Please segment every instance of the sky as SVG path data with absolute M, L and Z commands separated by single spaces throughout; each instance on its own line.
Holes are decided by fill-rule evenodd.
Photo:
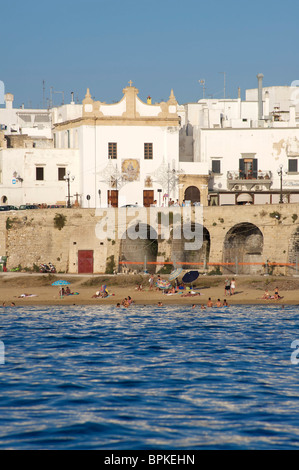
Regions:
M 299 2 L 292 0 L 252 0 L 248 2 L 240 0 L 213 1 L 191 0 L 180 1 L 176 0 L 53 0 L 49 2 L 38 0 L 16 0 L 0 3 L 0 37 L 1 43 L 0 80 L 4 82 L 5 92 L 14 93 L 14 107 L 24 106 L 41 108 L 44 104 L 48 105 L 52 93 L 53 104 L 69 103 L 73 91 L 75 102 L 81 102 L 88 87 L 93 98 L 108 103 L 117 102 L 123 97 L 122 91 L 131 79 L 139 91 L 139 98 L 145 101 L 150 94 L 153 103 L 168 99 L 172 88 L 179 104 L 198 101 L 203 95 L 203 87 L 198 81 L 205 80 L 205 96 L 212 98 L 236 98 L 240 86 L 242 99 L 246 98 L 244 90 L 257 87 L 257 73 L 264 73 L 263 86 L 288 85 L 299 79 L 298 46 L 298 30 Z

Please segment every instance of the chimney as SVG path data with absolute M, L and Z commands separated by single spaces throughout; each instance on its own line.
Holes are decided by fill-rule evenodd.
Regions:
M 12 109 L 13 105 L 14 95 L 10 93 L 6 93 L 4 97 L 5 99 L 6 109 Z
M 262 89 L 262 81 L 263 77 L 264 77 L 262 73 L 260 73 L 257 75 L 258 81 L 258 120 L 262 120 L 263 118 L 263 106 Z

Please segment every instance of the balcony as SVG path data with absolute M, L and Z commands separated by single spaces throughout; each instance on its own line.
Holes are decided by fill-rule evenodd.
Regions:
M 244 191 L 255 190 L 268 190 L 272 184 L 272 172 L 259 170 L 255 175 L 251 174 L 250 172 L 246 173 L 242 171 L 227 171 L 227 184 L 228 190 Z

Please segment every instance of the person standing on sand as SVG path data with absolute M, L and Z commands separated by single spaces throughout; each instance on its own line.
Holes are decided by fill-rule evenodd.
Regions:
M 150 285 L 149 286 L 149 290 L 153 290 L 154 282 L 154 278 L 153 273 L 150 277 L 149 281 Z
M 226 277 L 225 284 L 225 296 L 228 295 L 232 294 L 231 293 L 231 283 L 229 279 L 227 278 Z
M 235 279 L 233 278 L 231 282 L 230 289 L 231 296 L 232 295 L 234 295 L 235 291 L 236 284 L 235 283 Z

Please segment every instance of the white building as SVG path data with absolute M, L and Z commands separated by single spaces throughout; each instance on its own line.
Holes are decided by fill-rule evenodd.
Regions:
M 138 98 L 138 89 L 131 84 L 123 90 L 124 97 L 118 102 L 111 104 L 93 100 L 88 89 L 83 104 L 82 115 L 72 119 L 58 119 L 59 111 L 56 116 L 54 127 L 54 138 L 56 150 L 67 147 L 72 148 L 78 145 L 80 166 L 80 194 L 83 207 L 106 207 L 110 205 L 117 207 L 132 204 L 143 206 L 149 206 L 155 202 L 159 205 L 171 198 L 179 198 L 176 176 L 178 170 L 179 134 L 179 120 L 177 112 L 177 102 L 172 92 L 167 102 L 152 104 L 149 97 L 146 104 Z
M 196 174 L 199 164 L 203 175 L 208 176 L 209 193 L 206 200 L 202 200 L 207 196 L 199 189 L 194 193 L 197 201 L 210 204 L 263 203 L 278 203 L 282 198 L 284 202 L 299 202 L 299 106 L 297 102 L 298 95 L 296 87 L 276 87 L 262 88 L 262 74 L 258 78 L 258 90 L 246 90 L 246 101 L 241 101 L 240 92 L 237 99 L 226 99 L 218 100 L 210 99 L 180 106 L 178 112 L 181 118 L 180 141 L 180 162 L 187 162 L 190 174 Z
M 51 110 L 45 109 L 27 109 L 22 106 L 21 108 L 13 108 L 14 95 L 10 93 L 5 93 L 5 107 L 0 107 L 0 130 L 4 132 L 5 135 L 16 134 L 21 134 L 33 137 L 46 138 L 50 139 L 52 136 L 52 127 Z

